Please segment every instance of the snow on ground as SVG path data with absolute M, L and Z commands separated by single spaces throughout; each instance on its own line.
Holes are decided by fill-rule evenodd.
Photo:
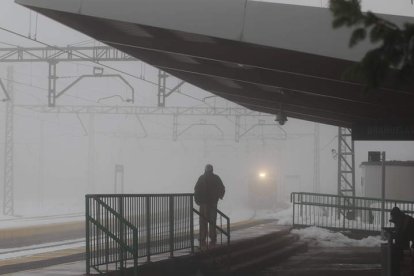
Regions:
M 45 244 L 27 246 L 23 247 L 3 249 L 0 249 L 0 260 L 3 260 L 15 258 L 31 256 L 33 255 L 67 249 L 85 247 L 85 239 L 77 239 L 75 240 L 68 240 L 63 242 L 43 243 Z
M 380 236 L 370 236 L 366 238 L 359 240 L 349 238 L 343 234 L 339 232 L 335 232 L 325 229 L 313 226 L 302 229 L 296 229 L 292 230 L 292 233 L 297 234 L 301 237 L 301 239 L 308 242 L 310 246 L 329 247 L 379 247 L 383 241 Z M 291 205 L 289 208 L 283 209 L 279 211 L 262 211 L 257 213 L 256 218 L 269 219 L 277 219 L 277 225 L 292 225 L 293 210 Z
M 48 216 L 26 217 L 9 217 L 11 216 L 4 217 L 0 217 L 0 229 L 21 228 L 27 227 L 44 225 L 61 223 L 74 222 L 80 222 L 84 221 L 84 214 L 77 213 L 77 214 L 58 215 L 52 216 Z
M 302 240 L 307 241 L 310 246 L 321 247 L 379 247 L 383 241 L 380 236 L 370 236 L 366 238 L 359 240 L 349 238 L 343 234 L 338 232 L 335 232 L 313 226 L 302 229 L 295 229 L 291 231 L 291 232 L 300 236 Z

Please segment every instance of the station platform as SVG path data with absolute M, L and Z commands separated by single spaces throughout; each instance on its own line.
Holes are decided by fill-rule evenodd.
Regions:
M 76 276 L 85 275 L 85 262 L 81 255 L 84 254 L 84 248 L 74 248 L 74 249 L 45 253 L 21 258 L 6 260 L 0 262 L 0 275 L 53 275 L 57 276 L 70 275 Z M 254 243 L 257 238 L 264 237 L 269 237 L 279 235 L 285 235 L 289 233 L 291 227 L 277 225 L 277 222 L 273 220 L 262 220 L 260 221 L 247 221 L 233 225 L 231 235 L 231 246 L 237 245 L 241 242 L 245 242 Z M 157 263 L 163 263 L 163 260 L 171 260 L 168 254 L 162 254 L 150 257 L 153 261 L 152 264 Z M 176 259 L 189 256 L 189 252 L 177 252 Z M 218 251 L 227 246 L 221 246 L 207 251 L 211 252 Z M 141 268 L 145 270 L 145 260 L 140 260 Z M 58 264 L 54 263 L 60 258 L 59 262 L 63 262 L 65 257 L 68 260 L 64 263 Z M 206 252 L 196 252 L 193 256 L 200 256 Z
M 350 275 L 355 276 L 380 276 L 382 271 L 381 262 L 381 253 L 379 247 L 309 247 L 307 251 L 293 256 L 280 265 L 266 268 L 261 274 L 265 276 L 275 276 L 279 275 L 288 276 L 346 276 Z
M 266 276 L 288 276 L 292 275 L 299 276 L 352 275 L 356 276 L 363 275 L 374 276 L 381 275 L 381 266 L 380 247 L 310 247 L 296 236 L 290 233 L 291 227 L 278 225 L 277 221 L 268 220 L 264 221 L 249 221 L 233 225 L 231 235 L 231 243 L 229 247 L 223 246 L 218 247 L 190 255 L 188 251 L 178 252 L 173 259 L 167 254 L 162 254 L 151 257 L 153 261 L 149 265 L 144 259 L 140 260 L 139 275 L 147 276 L 176 275 L 182 276 L 207 275 L 243 275 Z M 86 264 L 83 258 L 84 248 L 77 248 L 70 251 L 52 252 L 41 256 L 33 256 L 7 262 L 0 262 L 0 275 L 31 276 L 49 275 L 60 276 L 68 275 L 75 276 L 85 275 Z M 217 266 L 217 262 L 222 266 L 215 268 L 217 272 L 202 273 L 197 270 Z M 63 263 L 57 264 L 53 263 L 56 258 L 68 258 Z M 11 268 L 19 266 L 20 271 L 7 270 L 7 267 Z M 111 272 L 107 275 L 119 275 L 115 272 Z M 42 263 L 33 261 L 42 259 Z M 96 271 L 91 275 L 99 275 Z M 77 254 L 82 254 L 71 260 Z M 231 251 L 225 251 L 227 247 Z
M 279 275 L 288 276 L 310 276 L 335 275 L 339 276 L 344 275 L 363 276 L 381 276 L 381 266 L 379 262 L 379 248 L 310 248 L 307 252 L 291 257 L 282 264 L 278 266 L 270 267 L 251 275 L 275 276 Z M 78 276 L 85 275 L 85 261 L 79 261 L 77 262 L 69 263 L 46 267 L 38 269 L 24 271 L 3 275 L 26 276 L 68 276 L 66 275 Z M 410 275 L 408 271 L 402 271 L 402 275 Z

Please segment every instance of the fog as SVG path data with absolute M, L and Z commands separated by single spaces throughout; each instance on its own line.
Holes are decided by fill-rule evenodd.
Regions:
M 275 176 L 277 188 L 277 208 L 288 206 L 290 191 L 315 191 L 315 123 L 289 118 L 285 126 L 279 126 L 272 116 L 254 117 L 241 117 L 241 130 L 243 136 L 235 142 L 235 116 L 178 116 L 177 139 L 173 140 L 173 116 L 168 115 L 102 114 L 63 114 L 35 112 L 21 105 L 47 105 L 48 68 L 46 63 L 0 63 L 0 77 L 4 84 L 12 82 L 14 99 L 14 184 L 15 216 L 34 216 L 54 214 L 81 213 L 84 207 L 84 195 L 88 193 L 115 193 L 115 165 L 122 165 L 124 169 L 124 193 L 183 193 L 192 192 L 196 181 L 207 163 L 213 164 L 214 170 L 222 179 L 226 187 L 226 195 L 219 207 L 231 213 L 248 210 L 248 179 L 264 168 Z M 135 89 L 135 103 L 125 102 L 131 95 L 131 90 L 118 78 L 85 78 L 56 101 L 58 106 L 70 105 L 129 106 L 157 106 L 157 86 L 149 82 L 157 83 L 157 68 L 138 62 L 114 62 L 105 64 L 138 77 L 122 75 Z M 61 46 L 72 45 L 92 46 L 98 43 L 57 23 L 18 6 L 9 0 L 3 0 L 0 6 L 0 27 L 31 37 L 48 44 Z M 318 157 L 320 161 L 318 191 L 326 193 L 337 193 L 337 170 L 338 162 L 336 158 L 338 127 L 320 125 Z M 356 186 L 361 176 L 359 164 L 367 159 L 367 151 L 386 151 L 388 160 L 414 160 L 414 142 L 355 142 Z M 166 106 L 197 107 L 238 107 L 234 104 L 188 84 L 184 84 L 182 88 L 167 98 Z M 89 62 L 58 63 L 58 92 L 83 75 L 92 74 L 94 67 L 103 67 Z M 0 102 L 0 178 L 4 185 L 6 102 Z M 43 46 L 38 43 L 0 30 L 0 47 L 21 46 Z M 178 84 L 179 80 L 169 76 L 167 86 L 171 88 Z M 376 1 L 378 11 L 384 12 L 386 1 Z M 8 66 L 12 66 L 13 81 L 7 76 Z M 104 74 L 120 74 L 105 67 Z M 317 7 L 321 1 L 314 1 Z M 397 7 L 393 0 L 393 9 Z

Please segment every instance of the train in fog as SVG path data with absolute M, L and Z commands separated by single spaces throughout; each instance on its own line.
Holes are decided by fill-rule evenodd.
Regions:
M 276 205 L 277 189 L 278 191 L 277 185 L 276 178 L 273 172 L 268 170 L 260 170 L 250 175 L 248 182 L 248 199 L 250 207 L 255 210 L 266 209 L 273 209 Z

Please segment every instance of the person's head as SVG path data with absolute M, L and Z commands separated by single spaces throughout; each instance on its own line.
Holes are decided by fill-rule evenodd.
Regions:
M 391 217 L 390 222 L 395 222 L 397 221 L 402 217 L 403 213 L 398 207 L 394 207 L 391 211 L 390 213 Z
M 205 167 L 205 173 L 212 173 L 213 171 L 213 166 L 211 164 L 207 164 Z

